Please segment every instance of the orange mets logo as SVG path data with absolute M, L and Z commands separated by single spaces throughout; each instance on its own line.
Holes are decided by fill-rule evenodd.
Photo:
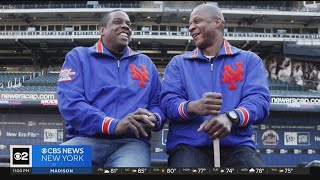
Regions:
M 230 64 L 225 66 L 224 67 L 224 71 L 222 75 L 223 78 L 222 83 L 230 83 L 229 87 L 227 88 L 230 90 L 235 90 L 237 87 L 235 83 L 235 82 L 239 81 L 243 81 L 244 80 L 242 76 L 244 74 L 244 70 L 242 69 L 243 63 L 244 62 L 236 62 L 236 71 L 232 68 Z
M 140 67 L 142 70 L 142 71 L 135 65 L 134 64 L 130 64 L 130 72 L 132 75 L 132 79 L 137 80 L 139 80 L 139 86 L 142 87 L 146 87 L 146 82 L 149 82 L 149 75 L 146 69 L 146 66 L 144 65 L 140 65 Z

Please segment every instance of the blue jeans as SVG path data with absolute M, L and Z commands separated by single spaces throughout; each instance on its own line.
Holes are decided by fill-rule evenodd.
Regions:
M 213 148 L 205 147 L 195 147 L 185 144 L 181 144 L 177 146 L 169 153 L 168 164 L 169 167 L 214 167 Z M 221 167 L 231 167 L 235 168 L 240 167 L 264 167 L 264 165 L 259 154 L 255 150 L 250 147 L 244 146 L 238 146 L 236 147 L 220 147 L 220 163 Z
M 151 154 L 149 145 L 145 142 L 140 140 L 131 138 L 115 139 L 104 139 L 98 138 L 80 137 L 76 137 L 62 143 L 61 145 L 90 145 L 92 149 L 92 163 L 93 167 L 151 167 Z

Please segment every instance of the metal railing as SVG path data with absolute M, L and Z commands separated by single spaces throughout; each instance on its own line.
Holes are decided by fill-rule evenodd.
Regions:
M 140 4 L 140 2 L 101 2 L 98 4 L 88 4 L 85 2 L 80 2 L 78 3 L 63 3 L 59 4 L 57 3 L 44 4 L 0 4 L 0 9 L 56 9 L 77 8 L 150 8 L 146 5 Z M 274 5 L 259 5 L 259 2 L 255 5 L 237 5 L 225 3 L 222 4 L 220 3 L 218 4 L 221 9 L 239 9 L 262 10 L 271 10 L 278 11 L 301 12 L 320 12 L 320 8 L 301 7 L 301 8 L 281 6 L 278 5 L 280 4 Z M 163 9 L 173 9 L 170 7 L 163 5 Z M 188 7 L 182 7 L 177 9 L 176 10 L 182 9 Z M 192 7 L 191 9 L 188 9 L 188 11 L 192 11 Z
M 141 7 L 140 3 L 134 2 L 119 3 L 115 2 L 106 3 L 94 4 L 89 4 L 78 2 L 80 3 L 66 4 L 57 4 L 53 3 L 49 4 L 16 4 L 0 5 L 0 9 L 56 9 L 75 8 L 141 8 Z
M 21 37 L 19 38 L 34 36 L 50 36 L 54 37 L 59 36 L 63 36 L 73 38 L 71 37 L 88 36 L 92 36 L 96 37 L 97 35 L 99 38 L 100 34 L 99 31 L 0 31 L 0 37 L 3 38 L 10 38 L 8 37 L 14 38 Z M 288 34 L 270 33 L 266 33 L 244 32 L 226 32 L 224 37 L 252 38 L 256 39 L 257 38 L 281 38 L 281 39 L 285 38 L 292 41 L 294 39 L 302 39 L 319 40 L 320 38 L 320 34 Z M 188 36 L 191 40 L 192 39 L 189 32 L 173 31 L 133 31 L 133 36 L 136 35 L 141 35 L 145 36 L 145 35 L 157 37 L 158 36 L 177 36 L 184 37 Z

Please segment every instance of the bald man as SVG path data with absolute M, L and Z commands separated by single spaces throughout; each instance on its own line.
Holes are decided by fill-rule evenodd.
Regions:
M 166 147 L 166 151 L 169 156 L 168 163 L 169 167 L 212 167 L 214 162 L 213 151 L 213 140 L 220 139 L 221 167 L 260 167 L 265 166 L 256 150 L 255 142 L 252 138 L 253 125 L 262 123 L 269 116 L 270 96 L 267 77 L 262 59 L 254 53 L 239 49 L 231 45 L 223 36 L 224 25 L 225 21 L 220 9 L 216 5 L 202 4 L 193 9 L 190 16 L 189 25 L 189 30 L 197 48 L 191 52 L 187 52 L 181 55 L 174 56 L 167 66 L 165 70 L 160 97 L 161 107 L 170 121 Z

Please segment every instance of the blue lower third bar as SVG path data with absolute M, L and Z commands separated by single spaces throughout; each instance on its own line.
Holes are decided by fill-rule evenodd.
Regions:
M 61 168 L 55 167 L 57 168 L 32 168 L 32 174 L 92 174 L 92 168 L 73 168 L 59 167 Z

